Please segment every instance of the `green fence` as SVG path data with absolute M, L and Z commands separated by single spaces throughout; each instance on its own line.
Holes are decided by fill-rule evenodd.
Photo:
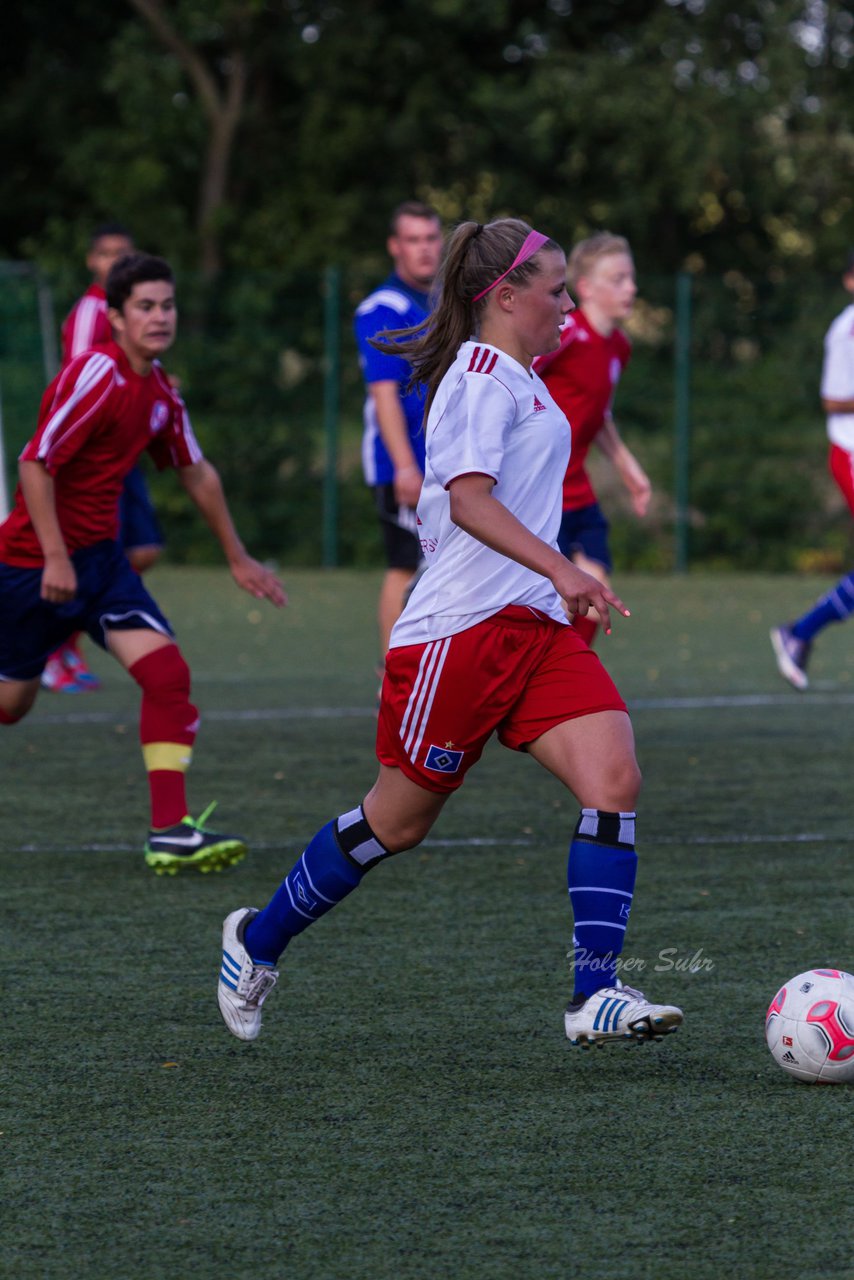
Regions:
M 679 572 L 694 564 L 741 568 L 834 570 L 848 561 L 850 523 L 825 469 L 826 442 L 818 395 L 823 332 L 847 300 L 836 280 L 811 276 L 792 281 L 752 281 L 734 272 L 722 278 L 644 276 L 631 327 L 634 355 L 617 392 L 615 412 L 622 433 L 651 475 L 656 495 L 648 518 L 636 521 L 613 478 L 592 450 L 590 470 L 611 523 L 615 560 L 619 567 Z M 180 334 L 167 366 L 178 375 L 202 446 L 221 470 L 238 525 L 253 551 L 286 564 L 376 564 L 381 560 L 372 504 L 361 477 L 362 388 L 350 319 L 356 304 L 377 281 L 377 272 L 350 264 L 313 274 L 275 273 L 224 276 L 211 291 L 190 277 L 179 279 Z M 57 325 L 85 281 L 45 281 L 26 264 L 0 264 L 0 398 L 8 477 L 13 478 L 15 456 L 33 429 L 47 373 L 56 363 Z M 205 560 L 216 552 L 171 474 L 150 477 L 173 560 Z

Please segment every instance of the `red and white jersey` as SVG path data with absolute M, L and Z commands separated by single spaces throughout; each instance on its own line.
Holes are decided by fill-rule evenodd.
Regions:
M 457 634 L 512 604 L 534 608 L 564 624 L 567 620 L 552 584 L 546 579 L 480 542 L 451 521 L 448 484 L 460 476 L 476 473 L 494 477 L 493 495 L 538 537 L 555 547 L 561 516 L 561 481 L 569 457 L 570 435 L 566 418 L 551 398 L 541 379 L 499 349 L 467 340 L 439 385 L 427 419 L 425 476 L 417 511 L 421 547 L 428 565 L 393 630 L 390 645 L 394 648 Z
M 92 284 L 71 310 L 63 323 L 61 331 L 62 359 L 63 366 L 76 356 L 96 347 L 103 347 L 114 339 L 108 318 L 108 310 L 105 291 L 99 284 Z
M 183 402 L 157 361 L 145 377 L 133 372 L 122 349 L 112 342 L 107 347 L 78 356 L 58 374 L 43 395 L 36 432 L 20 455 L 21 460 L 40 460 L 54 480 L 56 508 L 60 526 L 69 553 L 117 536 L 119 498 L 124 480 L 146 448 L 159 469 L 191 465 L 203 459 Z M 43 555 L 19 485 L 11 514 L 0 527 L 0 561 L 23 567 L 43 565 Z
M 824 358 L 821 385 L 821 395 L 823 399 L 842 400 L 854 400 L 854 305 L 850 305 L 834 320 L 827 332 L 824 342 Z M 831 442 L 850 452 L 854 452 L 854 414 L 829 414 L 827 418 L 827 432 Z
M 561 335 L 561 344 L 557 351 L 538 357 L 534 364 L 554 399 L 567 416 L 572 431 L 572 456 L 564 479 L 563 510 L 575 510 L 593 504 L 597 499 L 584 466 L 590 445 L 610 412 L 617 383 L 630 358 L 631 346 L 625 334 L 617 328 L 606 338 L 595 330 L 580 309 L 569 314 Z

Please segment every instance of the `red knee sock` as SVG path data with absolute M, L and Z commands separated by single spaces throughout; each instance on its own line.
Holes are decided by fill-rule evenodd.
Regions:
M 17 723 L 21 719 L 23 718 L 23 714 L 14 715 L 0 708 L 0 724 L 5 724 L 9 725 Z
M 190 671 L 176 644 L 169 644 L 154 651 L 136 662 L 128 671 L 142 688 L 140 736 L 145 764 L 148 774 L 151 803 L 151 827 L 160 829 L 176 825 L 187 813 L 185 773 L 192 759 L 192 747 L 198 727 L 198 711 L 190 701 Z

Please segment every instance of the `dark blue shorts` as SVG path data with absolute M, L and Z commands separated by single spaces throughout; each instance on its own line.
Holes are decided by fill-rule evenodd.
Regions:
M 393 483 L 374 485 L 376 506 L 383 538 L 388 569 L 405 569 L 413 572 L 417 569 L 422 558 L 415 509 L 399 505 L 395 499 Z
M 131 567 L 117 542 L 105 541 L 73 553 L 72 558 L 78 581 L 78 590 L 74 599 L 64 604 L 52 604 L 40 599 L 42 568 L 23 568 L 0 563 L 0 679 L 26 680 L 40 675 L 50 654 L 76 631 L 85 630 L 101 648 L 107 649 L 107 632 L 111 630 L 151 629 L 171 637 L 173 633 L 171 626 Z
M 613 567 L 608 542 L 609 523 L 596 502 L 583 508 L 563 511 L 558 540 L 559 550 L 570 559 L 575 552 L 581 551 L 584 555 L 602 565 L 609 573 Z
M 120 542 L 124 549 L 128 550 L 145 546 L 162 546 L 164 541 L 163 534 L 141 468 L 137 465 L 127 476 L 124 483 L 119 505 L 120 525 Z

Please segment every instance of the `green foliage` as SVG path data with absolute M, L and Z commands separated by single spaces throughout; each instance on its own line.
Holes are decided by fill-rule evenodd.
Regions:
M 246 88 L 239 100 L 236 146 L 221 157 L 226 169 L 225 197 L 215 216 L 225 262 L 251 268 L 314 265 L 371 252 L 383 233 L 388 212 L 405 194 L 432 198 L 447 218 L 522 212 L 568 240 L 590 227 L 609 224 L 626 233 L 659 270 L 673 270 L 697 254 L 715 271 L 836 266 L 847 243 L 851 197 L 847 178 L 854 149 L 847 75 L 853 52 L 848 7 L 807 5 L 801 0 L 699 3 L 676 0 L 611 0 L 592 6 L 540 0 L 401 0 L 395 6 L 364 0 L 345 5 L 253 3 L 248 0 L 179 0 L 157 6 L 175 36 L 169 44 L 132 0 L 107 13 L 89 0 L 76 0 L 59 14 L 34 6 L 13 9 L 0 59 L 5 91 L 0 116 L 6 198 L 0 220 L 0 249 L 56 262 L 100 215 L 122 216 L 155 246 L 189 266 L 197 264 L 202 189 L 211 176 L 212 94 L 225 102 L 239 64 L 246 67 Z
M 359 563 L 378 553 L 369 502 L 357 474 L 361 389 L 348 327 L 352 307 L 388 269 L 383 250 L 389 210 L 407 195 L 431 200 L 446 220 L 520 213 L 566 242 L 603 225 L 630 236 L 655 324 L 636 338 L 635 357 L 616 401 L 619 424 L 650 469 L 661 497 L 645 525 L 612 508 L 617 559 L 634 566 L 666 567 L 673 562 L 672 299 L 674 273 L 685 268 L 696 277 L 693 349 L 692 557 L 717 563 L 784 567 L 841 538 L 825 473 L 816 389 L 821 336 L 841 300 L 834 283 L 849 243 L 854 142 L 848 81 L 854 49 L 849 5 L 807 5 L 804 0 L 603 0 L 595 5 L 556 0 L 355 0 L 345 5 L 237 0 L 130 0 L 109 10 L 88 0 L 63 6 L 12 6 L 1 51 L 0 144 L 4 176 L 0 255 L 36 260 L 54 282 L 61 313 L 85 282 L 81 266 L 91 225 L 108 216 L 127 221 L 142 245 L 174 260 L 187 301 L 176 360 L 199 436 L 222 469 L 247 538 L 264 553 L 306 564 L 320 555 L 319 509 L 325 451 L 320 273 L 332 261 L 342 264 L 339 463 L 341 557 Z M 157 481 L 174 555 L 199 557 L 207 544 L 168 480 Z M 216 129 L 243 66 L 246 86 L 235 97 L 236 142 L 228 149 Z M 6 360 L 2 378 L 15 402 L 35 380 Z M 205 220 L 201 211 L 220 165 L 223 194 Z M 171 25 L 169 41 L 149 18 L 154 11 Z M 211 287 L 211 244 L 223 269 Z

